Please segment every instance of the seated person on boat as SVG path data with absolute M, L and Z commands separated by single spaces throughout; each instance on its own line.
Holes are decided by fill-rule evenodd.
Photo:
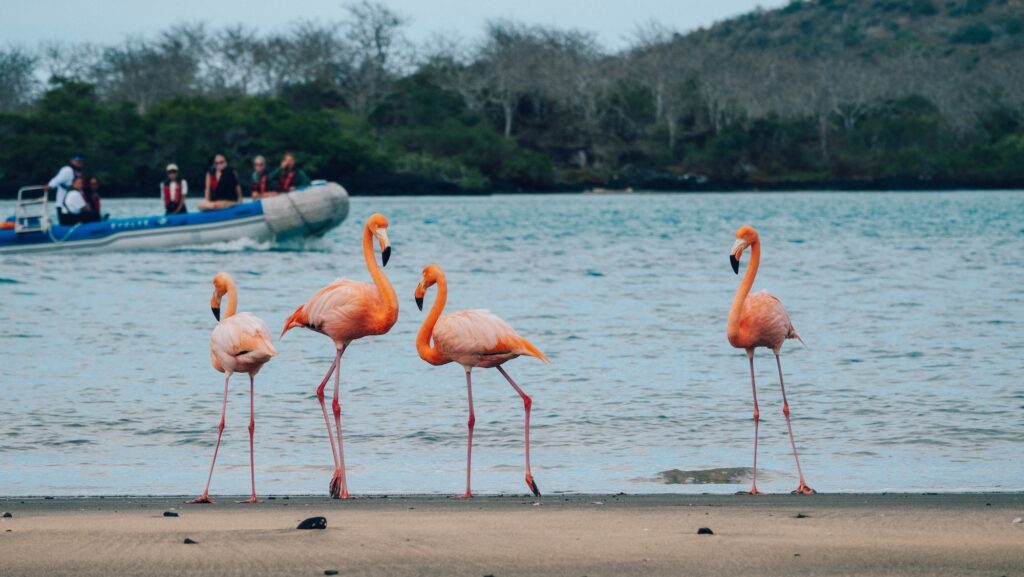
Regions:
M 290 192 L 298 188 L 310 186 L 311 181 L 304 171 L 296 166 L 296 161 L 295 157 L 292 153 L 288 152 L 283 155 L 279 168 L 269 175 L 269 179 L 272 192 L 264 193 L 264 196 L 272 196 L 277 194 Z
M 266 168 L 266 159 L 261 155 L 257 155 L 252 159 L 253 171 L 250 177 L 250 184 L 251 196 L 253 200 L 257 200 L 270 191 L 270 184 L 269 175 Z M 273 194 L 267 195 L 272 196 Z
M 179 176 L 179 167 L 174 163 L 169 163 L 166 168 L 166 178 L 161 182 L 160 186 L 161 196 L 165 207 L 166 215 L 188 213 L 185 200 L 188 193 L 188 186 L 187 181 Z
M 206 174 L 204 201 L 198 205 L 199 210 L 214 210 L 226 208 L 242 202 L 241 186 L 236 171 L 228 165 L 226 157 L 222 154 L 217 154 L 214 158 L 213 165 Z
M 88 187 L 83 192 L 86 199 L 95 213 L 95 214 L 99 216 L 99 220 L 106 220 L 109 218 L 109 214 L 102 213 L 101 207 L 102 201 L 99 193 L 100 185 L 99 179 L 95 175 L 88 178 Z
M 91 222 L 100 221 L 99 215 L 90 203 L 88 197 L 84 191 L 85 178 L 77 175 L 74 179 L 70 189 L 65 194 L 63 200 L 63 206 L 58 206 L 58 216 L 59 224 L 67 226 Z

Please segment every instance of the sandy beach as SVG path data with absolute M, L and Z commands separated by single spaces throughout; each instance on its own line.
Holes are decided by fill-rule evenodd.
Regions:
M 277 497 L 257 506 L 242 505 L 227 497 L 207 506 L 182 504 L 182 498 L 0 498 L 0 509 L 13 515 L 0 520 L 0 571 L 4 575 L 323 575 L 331 569 L 342 575 L 490 576 L 529 575 L 599 576 L 604 575 L 1024 575 L 1024 524 L 1013 520 L 1024 515 L 1024 494 L 791 496 L 612 496 L 486 497 L 466 501 L 435 497 L 372 497 L 343 502 L 317 497 Z M 296 530 L 297 523 L 310 516 L 326 516 L 326 530 Z M 697 535 L 700 527 L 711 528 L 715 535 Z M 165 517 L 163 512 L 174 510 L 179 517 Z

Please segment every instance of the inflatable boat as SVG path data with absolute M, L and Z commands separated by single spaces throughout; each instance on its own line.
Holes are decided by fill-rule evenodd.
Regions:
M 55 224 L 49 213 L 52 209 L 41 186 L 20 189 L 15 216 L 6 221 L 0 231 L 0 254 L 39 252 L 92 252 L 122 250 L 148 250 L 208 244 L 243 239 L 251 239 L 258 242 L 320 236 L 344 221 L 349 209 L 348 194 L 339 184 L 316 180 L 311 186 L 269 198 L 235 205 L 225 209 L 182 214 L 120 218 L 68 226 Z

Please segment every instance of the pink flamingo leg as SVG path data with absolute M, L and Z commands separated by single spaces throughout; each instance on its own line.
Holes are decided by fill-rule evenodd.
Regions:
M 331 377 L 336 369 L 338 363 L 337 354 L 335 359 L 324 378 L 316 390 L 316 394 L 321 405 L 326 427 L 327 427 L 328 435 L 332 450 L 332 454 L 335 467 L 337 470 L 338 464 L 338 458 L 334 438 L 326 408 L 324 390 Z
M 751 381 L 754 405 L 753 418 L 755 425 L 754 445 L 753 472 L 752 486 L 750 490 L 746 492 L 740 492 L 740 494 L 758 495 L 763 494 L 756 488 L 757 462 L 757 455 L 759 431 L 759 410 L 754 373 L 753 351 L 748 349 L 747 353 L 750 365 Z
M 530 448 L 529 443 L 530 421 L 530 416 L 532 404 L 532 400 L 513 380 L 501 366 L 497 366 L 498 371 L 506 378 L 511 385 L 522 398 L 524 403 L 525 413 L 525 446 L 526 482 L 535 496 L 540 497 L 541 494 L 535 482 L 531 471 L 530 462 Z
M 783 400 L 783 412 L 785 416 L 790 439 L 799 476 L 799 486 L 791 493 L 798 494 L 811 495 L 817 492 L 811 488 L 806 484 L 795 445 L 795 441 L 790 419 L 790 412 L 785 392 L 781 367 L 781 360 L 777 353 L 776 357 L 780 380 L 780 384 Z
M 225 426 L 226 406 L 230 373 L 226 373 L 222 409 L 221 417 L 218 428 L 218 435 L 212 460 L 207 482 L 202 495 L 193 500 L 186 502 L 195 504 L 204 503 L 213 503 L 209 496 L 209 489 L 222 435 L 223 430 Z
M 472 498 L 471 485 L 471 461 L 472 451 L 473 433 L 475 425 L 475 417 L 472 392 L 471 377 L 471 369 L 465 370 L 466 376 L 469 411 L 469 415 L 467 423 L 468 431 L 467 459 L 466 482 L 466 489 L 465 493 L 458 498 Z
M 346 474 L 343 449 L 341 419 L 341 408 L 339 399 L 340 395 L 340 368 L 341 358 L 348 345 L 344 345 L 337 350 L 335 379 L 334 386 L 334 397 L 332 402 L 332 406 L 337 432 L 338 460 L 338 464 L 330 485 L 332 497 L 346 499 L 350 498 L 347 488 Z
M 263 502 L 256 497 L 254 461 L 254 431 L 255 427 L 254 406 L 254 376 L 250 373 L 250 421 L 249 425 L 250 447 L 251 492 L 251 497 L 247 500 L 242 502 L 253 504 Z

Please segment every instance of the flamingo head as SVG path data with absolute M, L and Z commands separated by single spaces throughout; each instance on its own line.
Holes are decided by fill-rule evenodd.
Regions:
M 415 291 L 415 298 L 417 306 L 421 311 L 423 308 L 423 303 L 426 292 L 426 290 L 435 284 L 440 280 L 444 280 L 444 273 L 440 266 L 436 264 L 431 264 L 423 269 L 421 281 L 418 284 Z
M 758 234 L 754 228 L 748 225 L 744 225 L 736 231 L 736 239 L 730 251 L 730 263 L 735 273 L 738 275 L 740 259 L 744 250 L 749 246 L 758 240 Z
M 369 217 L 366 223 L 366 228 L 377 240 L 379 244 L 382 256 L 382 266 L 386 266 L 389 260 L 391 252 L 391 246 L 387 235 L 388 221 L 386 217 L 378 212 Z
M 214 291 L 211 300 L 211 309 L 213 314 L 218 321 L 220 320 L 220 306 L 222 298 L 234 284 L 232 277 L 227 272 L 219 272 L 213 279 Z

